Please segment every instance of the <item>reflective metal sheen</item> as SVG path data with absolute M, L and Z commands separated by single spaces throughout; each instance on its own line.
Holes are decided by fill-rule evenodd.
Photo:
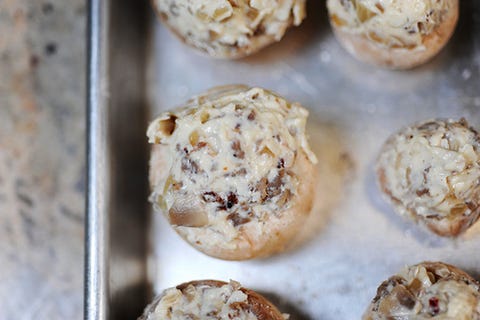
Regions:
M 110 187 L 109 153 L 107 146 L 108 117 L 107 108 L 108 98 L 106 92 L 108 52 L 107 30 L 108 24 L 108 0 L 90 0 L 89 5 L 88 27 L 87 96 L 87 130 L 88 134 L 87 141 L 87 203 L 85 257 L 85 300 L 84 319 L 89 320 L 99 320 L 108 318 L 108 254 L 109 248 L 108 241 L 109 219 L 108 215 L 109 209 Z

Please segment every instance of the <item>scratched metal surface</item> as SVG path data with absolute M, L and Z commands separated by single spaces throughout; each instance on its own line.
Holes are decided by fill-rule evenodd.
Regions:
M 191 248 L 174 233 L 160 214 L 154 214 L 150 275 L 156 292 L 181 282 L 203 278 L 236 279 L 246 286 L 266 293 L 281 305 L 284 311 L 292 313 L 292 319 L 359 319 L 380 283 L 405 265 L 427 260 L 441 260 L 454 264 L 475 274 L 480 274 L 480 223 L 456 242 L 442 240 L 420 231 L 414 226 L 398 218 L 382 200 L 374 182 L 371 167 L 379 148 L 388 135 L 406 124 L 434 117 L 466 117 L 475 127 L 480 125 L 480 50 L 478 33 L 480 29 L 480 5 L 475 1 L 463 1 L 459 24 L 451 43 L 431 62 L 413 71 L 397 72 L 378 69 L 355 61 L 336 42 L 329 27 L 323 2 L 310 1 L 307 19 L 303 25 L 290 33 L 279 43 L 250 58 L 237 61 L 220 61 L 201 56 L 177 41 L 163 26 L 155 22 L 149 74 L 149 96 L 153 115 L 184 102 L 187 98 L 212 86 L 233 83 L 243 83 L 269 88 L 295 101 L 299 101 L 311 111 L 310 140 L 321 162 L 317 205 L 305 240 L 290 251 L 268 259 L 243 262 L 225 262 L 208 257 Z
M 132 80 L 121 71 L 131 57 L 116 50 L 118 62 L 112 62 L 116 84 L 110 86 L 110 96 L 122 105 L 125 115 L 111 118 L 110 122 L 118 128 L 122 128 L 135 135 L 122 138 L 131 144 L 145 144 L 144 131 L 130 128 L 138 123 L 138 113 L 148 112 L 150 120 L 159 112 L 181 104 L 191 96 L 216 85 L 239 83 L 263 86 L 301 103 L 311 111 L 309 130 L 312 145 L 320 160 L 318 168 L 321 172 L 315 206 L 310 223 L 289 251 L 268 259 L 240 262 L 220 261 L 201 254 L 190 247 L 174 233 L 160 214 L 152 213 L 149 231 L 150 239 L 147 283 L 153 287 L 155 293 L 184 281 L 207 278 L 226 280 L 233 279 L 268 296 L 295 320 L 308 319 L 359 319 L 380 282 L 406 265 L 426 260 L 441 260 L 456 265 L 480 276 L 480 223 L 457 241 L 446 241 L 420 231 L 414 226 L 397 217 L 381 199 L 373 180 L 372 163 L 381 145 L 388 135 L 404 125 L 420 120 L 435 117 L 465 117 L 475 126 L 480 127 L 480 46 L 478 34 L 480 30 L 480 5 L 473 1 L 462 1 L 460 22 L 452 41 L 433 61 L 413 71 L 396 72 L 379 69 L 354 61 L 336 42 L 329 28 L 323 1 L 308 1 L 308 19 L 302 26 L 292 31 L 280 42 L 247 59 L 235 61 L 221 61 L 202 56 L 177 41 L 166 28 L 152 18 L 151 41 L 148 45 L 147 88 L 149 110 L 135 100 L 119 99 L 118 91 Z M 110 288 L 110 296 L 128 296 L 138 302 L 138 296 L 132 293 L 131 288 L 142 288 L 143 278 L 129 277 L 129 269 L 138 275 L 139 255 L 116 254 L 113 249 L 110 261 L 110 281 L 118 285 Z M 111 248 L 124 246 L 130 219 L 138 226 L 137 220 L 148 210 L 141 200 L 126 202 L 127 193 L 114 189 L 110 201 L 129 204 L 120 224 L 110 221 L 112 232 L 118 235 Z M 143 154 L 136 160 L 127 149 L 116 146 L 111 156 L 122 169 L 146 167 L 146 160 Z M 110 303 L 111 313 L 121 314 L 127 303 Z M 111 32 L 122 40 L 122 29 L 116 29 L 122 20 L 118 19 Z M 120 44 L 128 52 L 128 43 L 124 41 L 110 44 L 114 50 Z M 132 46 L 140 44 L 133 38 L 128 38 Z M 121 180 L 128 184 L 128 171 Z M 134 122 L 128 117 L 137 114 Z

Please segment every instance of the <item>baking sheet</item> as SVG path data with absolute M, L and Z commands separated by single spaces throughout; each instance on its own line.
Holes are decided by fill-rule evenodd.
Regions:
M 177 236 L 160 213 L 154 213 L 150 231 L 152 249 L 149 255 L 149 278 L 157 294 L 165 288 L 190 280 L 211 278 L 222 280 L 234 279 L 249 287 L 265 294 L 278 304 L 281 310 L 292 314 L 292 319 L 359 319 L 382 281 L 406 265 L 428 260 L 442 260 L 480 276 L 480 222 L 456 241 L 441 239 L 425 232 L 398 217 L 382 199 L 375 184 L 372 168 L 377 152 L 387 136 L 404 126 L 420 120 L 439 117 L 466 118 L 473 126 L 480 127 L 480 50 L 478 33 L 480 29 L 479 4 L 473 1 L 461 1 L 461 16 L 455 35 L 446 48 L 430 63 L 412 71 L 398 72 L 379 69 L 357 62 L 343 50 L 335 40 L 328 24 L 324 1 L 309 1 L 307 19 L 302 26 L 293 30 L 280 42 L 249 58 L 236 61 L 215 60 L 198 54 L 178 41 L 168 30 L 154 19 L 148 66 L 148 94 L 151 118 L 162 111 L 180 105 L 190 97 L 216 85 L 239 83 L 271 89 L 293 101 L 298 101 L 310 110 L 309 127 L 310 142 L 319 159 L 320 178 L 316 205 L 309 226 L 288 252 L 266 259 L 238 262 L 223 261 L 208 257 L 198 252 Z

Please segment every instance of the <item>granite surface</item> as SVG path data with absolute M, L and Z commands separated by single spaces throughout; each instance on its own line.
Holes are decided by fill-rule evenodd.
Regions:
M 86 5 L 84 0 L 54 0 L 50 1 L 0 0 L 0 319 L 81 319 L 83 295 L 83 244 L 85 173 L 85 23 Z

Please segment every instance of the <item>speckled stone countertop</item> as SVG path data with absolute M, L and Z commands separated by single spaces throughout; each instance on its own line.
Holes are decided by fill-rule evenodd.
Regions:
M 0 319 L 81 319 L 83 299 L 83 245 L 85 170 L 85 57 L 86 4 L 84 0 L 54 1 L 0 0 Z

